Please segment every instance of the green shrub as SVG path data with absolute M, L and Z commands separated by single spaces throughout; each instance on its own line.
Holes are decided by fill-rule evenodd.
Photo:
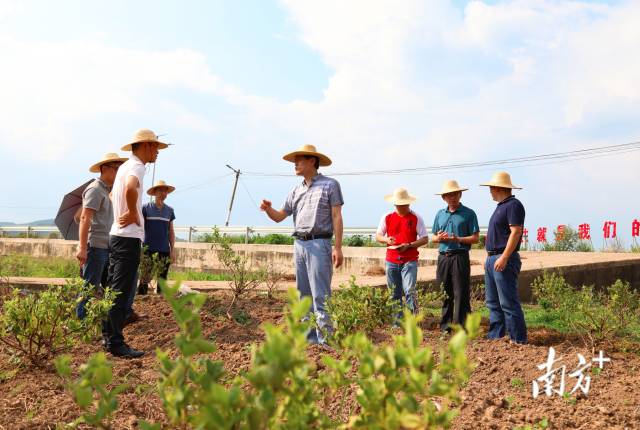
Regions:
M 542 276 L 534 279 L 531 287 L 538 304 L 546 311 L 559 311 L 562 305 L 566 300 L 566 296 L 573 292 L 573 287 L 567 283 L 561 273 L 544 271 Z
M 392 299 L 388 289 L 366 286 L 361 286 L 356 283 L 355 277 L 351 276 L 348 286 L 343 286 L 338 290 L 333 292 L 332 296 L 326 301 L 326 307 L 333 325 L 333 332 L 326 335 L 329 339 L 338 343 L 347 336 L 357 331 L 361 331 L 368 334 L 377 328 L 393 322 L 395 316 L 399 311 L 398 304 Z
M 43 292 L 24 295 L 14 288 L 11 298 L 4 301 L 2 315 L 0 315 L 0 341 L 8 346 L 10 350 L 26 359 L 35 365 L 40 365 L 57 354 L 72 347 L 80 340 L 87 341 L 99 334 L 100 324 L 112 304 L 116 294 L 108 288 L 101 299 L 93 297 L 93 286 L 84 287 L 79 280 L 63 286 L 51 286 Z M 80 320 L 76 318 L 75 310 L 79 297 L 91 297 L 86 304 L 86 318 Z
M 227 316 L 231 319 L 231 310 L 236 301 L 244 296 L 249 292 L 255 290 L 265 278 L 265 271 L 261 268 L 254 269 L 249 260 L 248 256 L 239 254 L 233 249 L 229 240 L 226 236 L 221 236 L 217 227 L 213 233 L 213 247 L 217 251 L 217 255 L 231 279 L 229 282 L 230 289 L 233 295 L 233 298 L 227 310 Z
M 258 235 L 253 236 L 249 239 L 249 243 L 256 244 L 262 244 L 285 245 L 292 245 L 294 241 L 293 237 L 289 235 L 277 234 L 269 234 L 264 236 Z M 243 242 L 244 244 L 244 237 Z
M 539 305 L 552 318 L 557 318 L 568 331 L 581 337 L 586 345 L 593 348 L 600 343 L 611 341 L 614 336 L 622 338 L 632 335 L 632 327 L 640 327 L 640 293 L 633 290 L 628 283 L 619 280 L 604 290 L 598 290 L 591 286 L 584 286 L 579 289 L 575 289 L 565 281 L 562 275 L 546 273 L 542 276 L 533 281 L 533 289 Z
M 581 240 L 577 231 L 568 225 L 562 230 L 558 230 L 554 231 L 554 242 L 552 243 L 547 242 L 542 245 L 542 251 L 560 251 L 583 252 L 593 252 L 594 250 L 591 242 L 586 242 Z
M 370 241 L 369 238 L 362 235 L 356 235 L 358 234 L 344 237 L 343 242 L 343 246 L 358 247 L 362 247 L 367 246 Z
M 466 343 L 478 334 L 480 318 L 478 314 L 470 314 L 466 325 L 467 333 L 460 329 L 450 340 L 447 351 L 441 351 L 439 363 L 429 348 L 422 347 L 423 333 L 418 327 L 419 318 L 407 313 L 404 320 L 404 334 L 395 338 L 394 345 L 375 346 L 363 333 L 352 334 L 343 341 L 345 355 L 339 360 L 326 355 L 322 360 L 330 371 L 324 378 L 324 385 L 332 389 L 331 397 L 342 389 L 354 385 L 358 387 L 357 401 L 360 407 L 360 411 L 339 428 L 350 429 L 426 429 L 447 428 L 457 413 L 453 407 L 458 398 L 459 387 L 466 381 L 472 370 L 465 355 Z M 434 398 L 438 398 L 438 406 Z
M 68 383 L 68 389 L 73 393 L 74 399 L 84 413 L 80 416 L 69 425 L 74 428 L 81 424 L 86 424 L 99 429 L 110 429 L 111 417 L 118 407 L 117 396 L 126 389 L 126 385 L 119 385 L 113 388 L 108 388 L 112 381 L 112 364 L 108 362 L 104 353 L 98 353 L 91 356 L 88 362 L 80 367 L 80 374 L 78 379 L 71 383 L 71 357 L 67 355 L 59 356 L 55 361 L 57 371 Z

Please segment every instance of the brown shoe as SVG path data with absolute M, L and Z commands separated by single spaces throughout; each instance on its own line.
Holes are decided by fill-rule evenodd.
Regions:
M 145 314 L 139 314 L 134 310 L 132 310 L 132 311 L 126 318 L 124 322 L 123 327 L 126 327 L 127 325 L 135 323 L 143 319 L 145 319 L 149 317 Z

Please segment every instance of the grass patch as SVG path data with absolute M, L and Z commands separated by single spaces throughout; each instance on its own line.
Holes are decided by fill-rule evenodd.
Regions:
M 215 273 L 201 272 L 190 270 L 179 270 L 175 271 L 170 271 L 168 276 L 169 280 L 180 281 L 178 280 L 195 281 L 230 281 L 231 279 L 230 275 L 222 273 Z
M 47 257 L 39 258 L 26 255 L 9 255 L 3 256 L 0 260 L 0 276 L 5 277 L 29 277 L 74 278 L 80 276 L 80 267 L 76 260 L 57 257 Z

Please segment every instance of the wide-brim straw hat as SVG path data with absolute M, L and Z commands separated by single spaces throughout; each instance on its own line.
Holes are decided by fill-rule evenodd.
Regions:
M 157 143 L 158 145 L 158 149 L 164 149 L 170 146 L 166 143 L 162 142 L 158 140 L 158 136 L 152 131 L 147 129 L 141 129 L 134 134 L 132 141 L 125 145 L 120 149 L 123 151 L 132 151 L 132 145 L 138 143 L 146 143 L 144 142 Z
M 287 154 L 283 156 L 283 159 L 290 162 L 295 162 L 295 157 L 299 155 L 303 155 L 312 156 L 318 157 L 320 166 L 328 166 L 332 164 L 331 159 L 327 156 L 317 151 L 315 146 L 311 145 L 304 145 L 297 150 Z
M 121 157 L 116 153 L 108 153 L 103 156 L 103 159 L 92 165 L 89 169 L 90 172 L 95 173 L 100 173 L 100 167 L 105 164 L 114 162 L 118 162 L 123 163 L 129 159 L 125 157 Z
M 384 200 L 395 205 L 408 205 L 416 201 L 417 197 L 410 195 L 406 188 L 401 187 L 394 190 L 393 194 L 387 195 L 384 198 Z
M 152 196 L 155 195 L 155 191 L 159 188 L 167 188 L 169 194 L 170 193 L 174 191 L 175 191 L 175 187 L 167 184 L 164 180 L 158 180 L 152 187 L 147 190 L 147 194 Z
M 447 180 L 443 185 L 441 190 L 438 194 L 437 192 L 436 195 L 442 195 L 450 193 L 466 191 L 469 189 L 467 188 L 461 188 L 456 180 Z
M 512 189 L 522 189 L 522 187 L 517 186 L 512 183 L 510 175 L 506 172 L 495 172 L 489 182 L 480 184 L 480 186 L 488 186 L 505 188 Z

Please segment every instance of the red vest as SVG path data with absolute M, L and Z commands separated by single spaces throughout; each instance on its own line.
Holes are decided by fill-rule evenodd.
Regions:
M 417 229 L 418 219 L 416 215 L 411 212 L 403 217 L 394 211 L 385 217 L 386 227 L 387 231 L 386 233 L 388 237 L 394 237 L 396 245 L 404 244 L 413 242 L 417 240 Z M 411 248 L 401 254 L 397 250 L 387 248 L 386 260 L 392 263 L 401 264 L 410 261 L 414 261 L 418 259 L 419 252 L 417 248 Z

